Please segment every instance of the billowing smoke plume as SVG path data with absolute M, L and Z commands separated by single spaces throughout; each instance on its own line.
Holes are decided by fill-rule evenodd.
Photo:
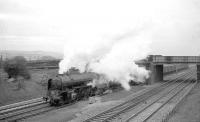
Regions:
M 128 82 L 131 80 L 142 82 L 148 77 L 148 71 L 143 68 L 137 66 L 134 62 L 135 61 L 146 57 L 149 51 L 149 45 L 150 41 L 145 38 L 149 35 L 145 34 L 145 30 L 138 29 L 139 33 L 134 31 L 130 31 L 125 33 L 117 33 L 111 38 L 105 38 L 97 37 L 91 38 L 90 35 L 85 37 L 80 38 L 79 36 L 80 40 L 75 38 L 70 40 L 66 44 L 64 54 L 64 59 L 60 63 L 60 68 L 59 73 L 65 73 L 69 68 L 74 67 L 78 68 L 82 72 L 89 70 L 96 73 L 101 74 L 109 81 L 113 81 L 118 82 L 126 89 L 130 89 Z M 92 41 L 86 41 L 90 39 Z
M 166 0 L 168 1 L 155 0 L 151 1 L 147 0 L 136 1 L 132 0 L 106 0 L 96 1 L 88 0 L 84 1 L 79 1 L 71 2 L 62 5 L 65 9 L 61 10 L 60 19 L 53 21 L 60 23 L 59 29 L 65 40 L 64 58 L 60 63 L 60 68 L 59 73 L 62 73 L 73 67 L 79 68 L 82 72 L 88 70 L 101 74 L 109 81 L 120 82 L 124 88 L 129 89 L 128 81 L 131 79 L 140 82 L 144 81 L 144 79 L 148 77 L 148 72 L 143 68 L 137 66 L 134 62 L 135 61 L 146 57 L 150 51 L 149 46 L 153 47 L 158 44 L 160 48 L 157 51 L 165 49 L 166 43 L 171 45 L 175 41 L 187 39 L 185 35 L 190 35 L 187 30 L 194 30 L 189 27 L 197 27 L 193 25 L 193 20 L 197 21 L 196 16 L 198 14 L 193 12 L 193 4 L 188 1 L 176 0 Z M 66 14 L 66 18 L 62 17 Z M 152 40 L 154 44 L 151 45 Z M 101 83 L 101 80 L 97 81 Z

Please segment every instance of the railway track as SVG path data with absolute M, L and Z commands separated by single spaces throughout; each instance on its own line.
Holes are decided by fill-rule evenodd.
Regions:
M 140 113 L 141 113 L 149 107 L 158 101 L 158 100 L 163 99 L 172 98 L 176 95 L 187 86 L 191 86 L 190 84 L 195 85 L 187 81 L 189 80 L 193 77 L 194 71 L 195 70 L 190 70 L 190 71 L 180 76 L 173 80 L 168 81 L 167 83 L 163 83 L 160 87 L 155 87 L 157 88 L 152 89 L 147 92 L 140 94 L 129 100 L 101 113 L 85 120 L 83 121 L 86 122 L 100 122 L 117 121 L 121 121 L 119 122 L 126 121 L 135 121 L 140 122 L 140 120 L 134 119 L 137 115 L 138 118 L 141 118 L 142 115 Z M 169 97 L 168 94 L 172 95 L 173 97 Z M 133 114 L 133 111 L 135 112 L 137 113 Z M 144 119 L 144 121 L 148 121 L 146 120 Z M 166 103 L 169 102 L 168 100 Z M 129 115 L 126 114 L 129 113 Z
M 131 112 L 130 110 L 131 115 L 127 119 L 127 115 L 126 118 L 122 120 L 126 122 L 135 122 L 133 121 L 142 122 L 161 122 L 163 121 L 170 110 L 167 110 L 170 108 L 172 110 L 174 106 L 175 107 L 172 101 L 176 102 L 175 98 L 177 100 L 182 98 L 184 97 L 179 94 L 183 94 L 186 93 L 192 89 L 195 84 L 194 81 L 197 81 L 191 77 L 194 77 L 192 76 L 188 76 L 184 81 L 166 91 L 164 94 L 160 93 L 157 95 L 156 95 L 157 97 L 152 98 L 145 103 L 147 104 L 141 104 L 137 107 L 139 108 L 133 108 Z M 160 111 L 158 111 L 166 105 L 167 105 L 164 110 Z M 166 107 L 170 107 L 168 108 Z
M 35 99 L 34 99 L 17 103 L 0 107 L 0 121 L 15 121 L 20 120 L 37 115 L 46 112 L 57 109 L 65 107 L 75 103 L 73 103 L 69 104 L 58 107 L 53 107 L 51 106 L 45 101 L 41 98 L 37 98 Z M 175 84 L 172 82 L 179 81 L 181 77 L 184 77 L 190 73 L 191 71 L 189 72 L 180 74 L 178 77 L 173 80 L 168 81 L 167 83 L 163 83 L 161 86 L 155 89 L 147 89 L 142 92 L 141 92 L 140 96 L 141 94 L 145 94 L 147 96 L 143 98 L 147 98 L 149 97 L 147 91 L 150 91 L 151 94 L 155 94 L 155 93 L 164 89 L 168 86 Z M 122 106 L 121 107 L 120 109 L 124 107 L 128 107 L 126 108 L 127 110 L 130 106 L 130 102 L 132 102 L 132 100 L 130 99 L 123 105 L 119 105 L 118 107 Z M 134 99 L 139 99 L 137 95 Z M 113 110 L 117 110 L 119 109 L 113 108 Z M 114 112 L 115 113 L 110 112 L 113 113 L 110 115 L 117 114 Z M 115 116 L 111 117 L 112 118 Z M 90 121 L 89 119 L 88 121 Z M 141 100 L 141 97 L 140 98 Z
M 46 107 L 50 107 L 49 106 L 46 101 L 45 101 L 41 98 L 38 98 L 30 100 L 17 103 L 13 104 L 0 107 L 0 121 L 6 120 L 4 121 L 12 121 L 22 119 L 27 116 L 24 115 L 27 114 L 31 112 L 36 111 L 40 109 L 42 109 Z
M 46 102 L 41 103 L 37 102 L 39 103 L 34 105 L 30 102 L 32 101 L 28 101 L 31 103 L 29 104 L 27 104 L 26 107 L 22 107 L 25 105 L 19 106 L 21 108 L 17 108 L 13 107 L 10 109 L 5 109 L 2 111 L 0 111 L 1 112 L 0 115 L 0 121 L 13 122 L 14 122 L 24 119 L 31 117 L 47 112 L 58 109 L 66 107 L 76 103 L 77 102 L 72 103 L 57 107 L 51 106 Z
M 20 102 L 8 105 L 7 105 L 0 107 L 0 114 L 3 110 L 7 110 L 15 108 L 26 105 L 36 103 L 43 102 L 43 99 L 41 98 L 35 98 L 37 99 L 33 99 L 26 101 Z
M 0 110 L 0 121 L 13 122 L 14 122 L 25 119 L 31 117 L 47 112 L 58 109 L 66 107 L 76 103 L 77 102 L 75 102 L 68 104 L 56 107 L 52 106 L 49 105 L 48 102 L 44 101 L 41 102 L 40 99 L 43 99 L 41 98 L 37 98 L 38 100 L 35 100 L 37 99 L 22 102 L 15 104 L 13 104 L 1 107 Z

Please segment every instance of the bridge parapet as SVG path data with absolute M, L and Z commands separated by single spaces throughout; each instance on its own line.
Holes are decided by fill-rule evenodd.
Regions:
M 199 63 L 200 65 L 200 56 L 168 56 L 154 55 L 150 55 L 148 58 L 148 62 L 151 62 L 155 64 L 173 64 L 178 63 L 191 64 L 195 64 Z

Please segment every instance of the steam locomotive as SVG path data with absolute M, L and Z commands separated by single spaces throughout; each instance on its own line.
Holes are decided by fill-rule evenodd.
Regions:
M 101 76 L 99 74 L 93 73 L 88 73 L 90 72 L 85 73 L 81 73 L 74 70 L 72 71 L 74 72 L 69 71 L 71 72 L 63 74 L 58 74 L 56 77 L 52 78 L 49 79 L 47 85 L 47 95 L 43 98 L 47 101 L 49 101 L 50 105 L 60 105 L 70 103 L 91 97 L 97 95 L 102 95 L 106 93 L 110 90 L 114 91 L 117 90 L 123 89 L 120 83 L 118 82 L 109 82 L 97 84 L 94 85 L 96 86 L 92 86 L 93 84 L 93 80 L 95 79 L 99 79 Z M 131 86 L 134 85 L 138 85 L 138 83 L 133 81 L 128 82 Z
M 90 74 L 91 75 L 86 74 L 72 75 L 71 76 L 63 74 L 64 75 L 57 75 L 57 76 L 53 78 L 48 80 L 47 87 L 47 95 L 45 98 L 45 99 L 50 101 L 48 102 L 52 105 L 60 105 L 68 103 L 72 103 L 72 102 L 87 98 L 95 95 L 97 91 L 97 87 L 93 87 L 90 85 L 87 84 L 92 83 L 93 80 L 95 76 Z

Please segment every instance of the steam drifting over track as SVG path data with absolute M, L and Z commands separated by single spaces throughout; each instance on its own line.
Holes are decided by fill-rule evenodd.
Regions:
M 180 96 L 179 93 L 181 94 L 188 93 L 195 84 L 193 81 L 194 81 L 194 70 L 191 70 L 179 76 L 175 79 L 174 79 L 162 84 L 162 85 L 153 89 L 151 89 L 143 93 L 137 95 L 131 99 L 103 112 L 94 116 L 88 118 L 83 121 L 86 122 L 98 122 L 117 121 L 142 121 L 140 122 L 146 121 L 152 117 L 155 113 L 169 102 L 174 99 L 172 98 L 180 99 L 175 95 Z M 142 113 L 146 110 L 153 105 L 155 106 L 156 103 L 161 102 L 162 100 L 163 104 L 159 104 L 160 106 L 155 107 L 152 112 L 148 112 L 152 114 L 148 114 L 149 116 L 144 117 L 140 114 Z M 139 118 L 144 118 L 140 120 L 136 118 L 134 118 L 137 116 Z M 167 111 L 168 113 L 171 111 Z M 164 118 L 160 118 L 161 120 Z M 164 116 L 163 114 L 162 117 Z

